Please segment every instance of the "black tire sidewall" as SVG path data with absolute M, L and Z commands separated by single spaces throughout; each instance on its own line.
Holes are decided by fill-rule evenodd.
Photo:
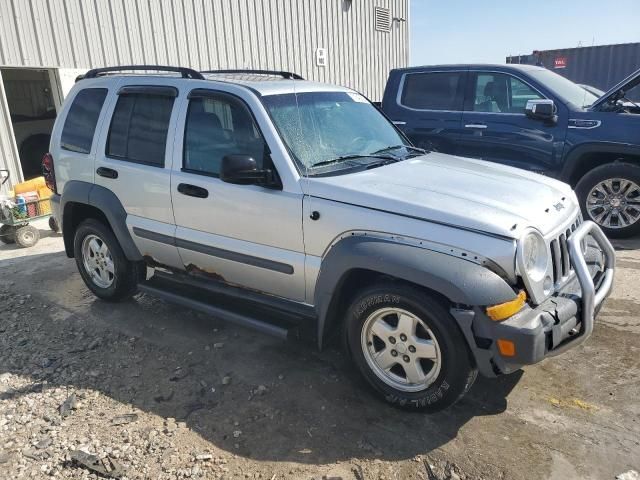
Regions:
M 119 300 L 135 293 L 135 275 L 132 271 L 136 266 L 126 258 L 116 238 L 108 227 L 96 220 L 92 219 L 88 219 L 81 223 L 76 230 L 74 238 L 74 255 L 79 272 L 88 288 L 98 297 L 105 300 Z M 106 243 L 114 263 L 114 281 L 109 287 L 103 288 L 96 285 L 92 280 L 85 268 L 82 253 L 82 246 L 84 239 L 89 235 L 96 235 Z
M 586 173 L 578 182 L 575 189 L 580 203 L 580 207 L 583 213 L 584 220 L 593 220 L 590 216 L 586 207 L 587 198 L 592 188 L 599 183 L 610 178 L 621 178 L 630 180 L 640 186 L 640 166 L 632 164 L 620 162 L 616 162 L 600 166 Z M 619 229 L 613 229 L 602 226 L 600 226 L 604 233 L 608 236 L 615 238 L 623 238 L 640 234 L 640 220 L 631 226 Z
M 387 402 L 403 408 L 431 411 L 438 411 L 453 404 L 466 393 L 473 383 L 477 372 L 472 362 L 466 342 L 455 321 L 439 301 L 429 297 L 427 293 L 415 289 L 411 286 L 388 284 L 365 289 L 354 299 L 346 313 L 344 338 L 346 348 L 357 368 L 371 386 L 383 396 Z M 424 390 L 417 392 L 402 392 L 386 384 L 370 368 L 364 356 L 361 344 L 361 333 L 364 323 L 371 313 L 385 307 L 401 308 L 415 314 L 424 321 L 436 337 L 442 358 L 441 370 L 436 380 Z
M 0 225 L 0 241 L 5 244 L 11 244 L 15 243 L 15 227 L 8 225 Z

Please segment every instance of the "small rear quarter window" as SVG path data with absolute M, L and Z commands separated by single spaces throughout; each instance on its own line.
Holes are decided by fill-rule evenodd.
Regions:
M 89 153 L 90 151 L 98 119 L 108 90 L 103 88 L 87 88 L 79 92 L 75 97 L 66 117 L 61 137 L 61 148 L 81 153 Z

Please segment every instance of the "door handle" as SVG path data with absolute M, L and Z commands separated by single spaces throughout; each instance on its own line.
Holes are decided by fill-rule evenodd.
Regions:
M 208 198 L 208 191 L 204 188 L 190 184 L 180 183 L 177 188 L 178 192 L 179 192 L 185 195 L 194 197 L 199 198 Z
M 465 128 L 480 129 L 486 129 L 488 125 L 484 124 L 474 123 L 472 124 L 467 124 L 466 123 Z
M 118 177 L 118 173 L 116 170 L 109 168 L 103 167 L 99 167 L 96 171 L 96 173 L 100 176 L 107 178 L 113 179 L 117 179 Z
M 407 122 L 405 121 L 393 121 L 391 122 L 395 125 L 406 125 Z

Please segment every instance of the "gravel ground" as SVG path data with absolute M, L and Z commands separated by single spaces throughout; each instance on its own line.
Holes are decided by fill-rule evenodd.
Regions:
M 312 344 L 298 341 L 285 343 L 143 295 L 116 306 L 96 300 L 83 285 L 73 262 L 65 257 L 60 236 L 47 234 L 35 248 L 22 250 L 9 246 L 0 246 L 0 478 L 126 478 L 131 479 L 224 478 L 369 480 L 374 479 L 613 479 L 638 480 L 632 470 L 640 470 L 640 288 L 640 240 L 618 244 L 619 269 L 615 289 L 600 316 L 593 336 L 586 344 L 558 357 L 497 380 L 479 379 L 467 397 L 451 409 L 435 415 L 411 414 L 390 408 L 373 397 L 336 349 L 318 353 Z

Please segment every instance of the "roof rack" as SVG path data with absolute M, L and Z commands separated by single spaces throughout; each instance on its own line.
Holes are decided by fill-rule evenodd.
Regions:
M 180 73 L 183 78 L 197 79 L 204 80 L 202 74 L 193 69 L 182 67 L 165 66 L 155 65 L 126 65 L 122 66 L 116 66 L 92 69 L 83 75 L 77 76 L 76 81 L 83 79 L 95 78 L 101 75 L 110 73 L 111 72 L 144 70 L 145 71 L 152 71 L 173 72 Z
M 200 73 L 215 74 L 254 74 L 269 75 L 280 76 L 286 79 L 299 80 L 304 80 L 304 78 L 296 73 L 284 71 L 267 70 L 253 69 L 225 69 L 221 70 L 209 70 L 203 71 Z

